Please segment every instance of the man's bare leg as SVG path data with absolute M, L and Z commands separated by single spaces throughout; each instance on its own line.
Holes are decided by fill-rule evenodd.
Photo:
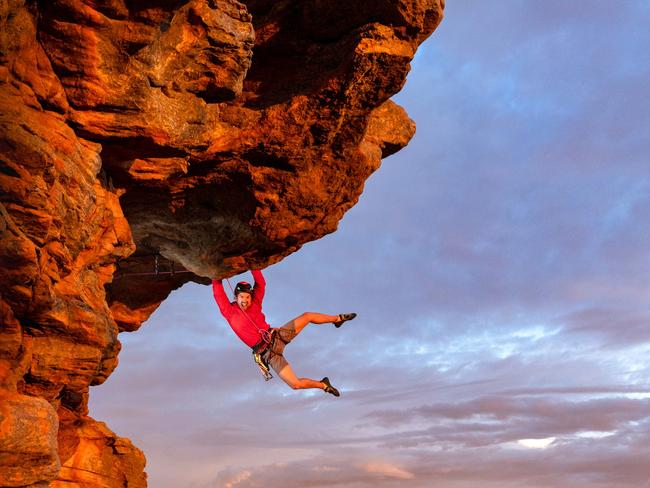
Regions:
M 330 315 L 318 313 L 310 312 L 306 312 L 292 320 L 293 321 L 296 333 L 297 334 L 305 328 L 309 323 L 318 324 L 333 323 L 339 320 L 339 315 Z
M 314 388 L 319 389 L 323 389 L 327 386 L 323 383 L 309 378 L 298 378 L 292 369 L 291 366 L 287 364 L 282 370 L 278 372 L 279 377 L 288 385 L 293 389 L 310 389 Z

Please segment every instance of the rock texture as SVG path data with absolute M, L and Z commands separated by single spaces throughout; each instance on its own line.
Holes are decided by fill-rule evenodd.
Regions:
M 189 280 L 203 282 L 276 262 L 308 242 L 334 231 L 343 213 L 356 203 L 367 177 L 380 166 L 380 160 L 407 145 L 415 127 L 401 108 L 388 99 L 402 88 L 414 52 L 441 20 L 444 0 L 248 0 L 4 0 L 0 2 L 0 392 L 0 486 L 109 487 L 145 487 L 144 456 L 137 448 L 88 416 L 89 386 L 101 384 L 117 365 L 119 331 L 135 331 L 171 291 Z

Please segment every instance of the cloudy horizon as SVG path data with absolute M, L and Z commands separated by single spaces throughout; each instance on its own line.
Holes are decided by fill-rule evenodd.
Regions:
M 345 215 L 337 232 L 310 244 L 266 270 L 265 316 L 276 326 L 305 311 L 359 313 L 358 318 L 342 327 L 310 326 L 287 348 L 286 355 L 300 376 L 329 377 L 342 394 L 339 399 L 318 391 L 292 391 L 277 378 L 265 384 L 249 354 L 219 314 L 210 287 L 190 283 L 171 295 L 136 334 L 121 333 L 120 365 L 104 385 L 91 389 L 90 414 L 144 450 L 151 488 L 337 487 L 634 488 L 650 487 L 650 303 L 650 235 L 645 224 L 650 218 L 649 146 L 650 98 L 648 57 L 650 6 L 641 0 L 618 3 L 510 0 L 498 3 L 448 2 L 442 26 L 419 49 L 404 91 L 394 98 L 417 123 L 417 133 L 408 147 L 388 159 L 368 181 L 360 202 Z

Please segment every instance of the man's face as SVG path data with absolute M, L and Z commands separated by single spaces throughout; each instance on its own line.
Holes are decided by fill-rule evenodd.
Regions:
M 239 292 L 236 297 L 236 301 L 239 306 L 242 310 L 247 310 L 250 306 L 252 302 L 252 297 L 250 293 L 244 292 Z

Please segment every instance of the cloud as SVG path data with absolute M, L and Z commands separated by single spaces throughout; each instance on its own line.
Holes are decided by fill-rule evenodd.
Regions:
M 639 346 L 650 341 L 650 311 L 644 310 L 617 310 L 601 308 L 588 308 L 571 313 L 559 319 L 565 326 L 565 330 L 569 333 L 595 338 L 599 338 L 610 347 Z
M 249 480 L 252 474 L 250 470 L 244 470 L 237 473 L 231 479 L 227 480 L 224 484 L 225 488 L 231 488 Z
M 537 449 L 544 449 L 552 445 L 556 438 L 554 437 L 548 437 L 550 438 L 534 439 L 520 439 L 516 442 L 526 448 Z
M 245 479 L 238 485 L 243 487 L 262 486 L 273 488 L 283 486 L 325 486 L 348 487 L 393 486 L 428 487 L 433 485 L 457 488 L 469 488 L 478 485 L 492 487 L 502 486 L 515 488 L 522 486 L 560 488 L 568 486 L 579 488 L 598 486 L 613 488 L 624 486 L 643 486 L 649 480 L 643 456 L 649 452 L 646 445 L 641 449 L 608 438 L 607 442 L 597 439 L 576 439 L 570 442 L 555 442 L 545 450 L 527 449 L 515 445 L 496 450 L 483 447 L 473 448 L 432 450 L 428 449 L 410 449 L 410 455 L 395 461 L 373 461 L 374 452 L 343 449 L 340 458 L 325 451 L 303 459 L 254 467 L 232 466 L 221 471 L 215 479 L 203 488 L 224 486 L 227 481 L 246 473 Z
M 388 463 L 369 463 L 362 466 L 365 471 L 372 474 L 379 474 L 386 477 L 407 480 L 414 479 L 414 474 L 395 465 Z
M 261 486 L 272 488 L 290 486 L 321 487 L 342 487 L 367 486 L 371 483 L 376 486 L 399 486 L 398 482 L 413 479 L 414 475 L 398 466 L 389 462 L 370 462 L 358 461 L 358 454 L 354 454 L 353 459 L 343 460 L 324 453 L 317 457 L 303 460 L 272 464 L 255 468 L 230 467 L 220 472 L 214 481 L 204 488 L 228 486 L 228 480 L 237 479 L 239 483 L 234 483 L 230 486 L 239 488 Z

